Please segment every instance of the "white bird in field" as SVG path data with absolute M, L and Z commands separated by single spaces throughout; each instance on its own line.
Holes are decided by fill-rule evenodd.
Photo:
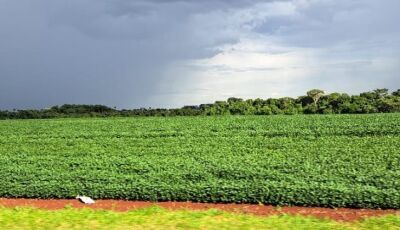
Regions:
M 75 198 L 86 204 L 94 204 L 95 202 L 92 198 L 85 196 L 79 196 L 79 195 Z

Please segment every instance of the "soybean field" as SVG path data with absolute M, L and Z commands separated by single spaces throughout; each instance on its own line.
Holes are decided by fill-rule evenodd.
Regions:
M 73 198 L 78 194 L 90 196 L 96 199 L 113 199 L 169 201 L 227 202 L 332 207 L 383 208 L 400 208 L 400 114 L 367 114 L 363 115 L 317 115 L 271 116 L 165 117 L 25 120 L 0 120 L 0 197 L 17 198 Z

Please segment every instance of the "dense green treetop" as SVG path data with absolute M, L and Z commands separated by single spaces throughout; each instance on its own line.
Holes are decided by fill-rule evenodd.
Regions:
M 383 88 L 351 96 L 344 93 L 336 93 L 326 94 L 323 90 L 317 89 L 313 89 L 307 92 L 306 95 L 295 98 L 287 97 L 280 98 L 256 99 L 245 99 L 233 97 L 227 99 L 227 101 L 217 101 L 211 104 L 192 105 L 174 109 L 156 108 L 125 109 L 119 110 L 102 105 L 81 105 L 67 104 L 60 106 L 54 106 L 48 109 L 34 110 L 26 110 L 0 111 L 0 119 L 26 119 L 49 118 L 72 117 L 102 117 L 117 116 L 121 117 L 140 116 L 183 116 L 216 115 L 264 115 L 285 114 L 289 115 L 296 114 L 344 114 L 381 113 L 400 112 L 400 89 L 390 93 L 388 89 Z

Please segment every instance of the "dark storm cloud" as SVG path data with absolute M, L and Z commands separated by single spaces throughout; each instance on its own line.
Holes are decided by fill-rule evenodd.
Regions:
M 400 31 L 397 23 L 400 18 L 398 12 L 400 9 L 400 1 L 394 0 L 374 1 L 376 0 L 355 0 L 351 1 L 345 0 L 337 0 L 333 1 L 325 0 L 320 1 L 304 1 L 310 3 L 298 6 L 295 14 L 272 17 L 267 17 L 264 23 L 258 26 L 255 31 L 281 37 L 282 42 L 288 45 L 296 46 L 317 47 L 324 47 L 333 45 L 344 41 L 355 40 L 365 42 L 369 42 L 378 37 L 390 35 L 396 35 L 390 37 L 397 39 Z
M 207 13 L 214 11 L 224 11 L 251 4 L 255 1 L 201 1 L 162 1 L 90 0 L 24 1 L 0 0 L 0 75 L 1 79 L 0 92 L 0 108 L 44 107 L 55 104 L 68 103 L 99 103 L 124 107 L 147 106 L 146 97 L 152 94 L 165 65 L 175 60 L 211 57 L 216 51 L 212 48 L 222 44 L 233 42 L 238 40 L 223 22 L 207 22 Z
M 200 82 L 193 80 L 198 67 L 178 71 L 192 60 L 206 60 L 216 55 L 227 46 L 238 44 L 244 39 L 250 40 L 262 37 L 270 46 L 268 52 L 291 52 L 293 48 L 318 49 L 318 55 L 312 58 L 322 62 L 314 63 L 326 68 L 319 78 L 300 83 L 288 80 L 281 84 L 296 84 L 298 89 L 315 86 L 336 85 L 346 82 L 358 83 L 363 80 L 359 77 L 352 81 L 345 79 L 351 74 L 363 74 L 364 79 L 372 83 L 367 85 L 373 87 L 399 84 L 398 76 L 399 44 L 399 1 L 393 0 L 378 1 L 310 0 L 279 1 L 245 0 L 36 0 L 0 0 L 0 108 L 40 108 L 63 103 L 96 103 L 126 108 L 142 106 L 180 106 L 194 102 L 192 88 Z M 242 72 L 258 70 L 280 72 L 273 66 L 252 66 L 249 60 L 240 60 L 249 63 L 245 69 L 239 68 Z M 219 95 L 234 95 L 235 91 L 224 85 L 216 85 Z M 202 91 L 206 96 L 200 96 L 204 103 L 214 99 L 217 92 Z M 262 89 L 264 85 L 253 83 L 251 87 L 242 86 L 241 91 L 249 95 L 254 91 L 253 85 Z M 214 66 L 202 66 L 203 70 L 219 75 Z M 186 95 L 173 104 L 171 95 Z M 372 74 L 386 74 L 382 81 Z M 214 78 L 215 84 L 223 84 L 218 79 Z M 222 67 L 235 69 L 235 65 Z M 334 74 L 343 74 L 335 79 Z M 348 63 L 362 63 L 352 65 Z

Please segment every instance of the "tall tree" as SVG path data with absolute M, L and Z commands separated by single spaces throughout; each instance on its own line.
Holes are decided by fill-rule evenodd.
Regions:
M 324 91 L 319 89 L 313 89 L 307 92 L 307 96 L 311 97 L 313 101 L 315 106 L 316 106 L 320 98 L 324 95 Z
M 387 96 L 388 94 L 388 89 L 386 88 L 383 88 L 379 89 L 375 89 L 374 91 L 376 94 L 378 98 L 382 98 Z
M 397 96 L 400 97 L 400 89 L 397 90 L 392 93 L 393 96 Z

